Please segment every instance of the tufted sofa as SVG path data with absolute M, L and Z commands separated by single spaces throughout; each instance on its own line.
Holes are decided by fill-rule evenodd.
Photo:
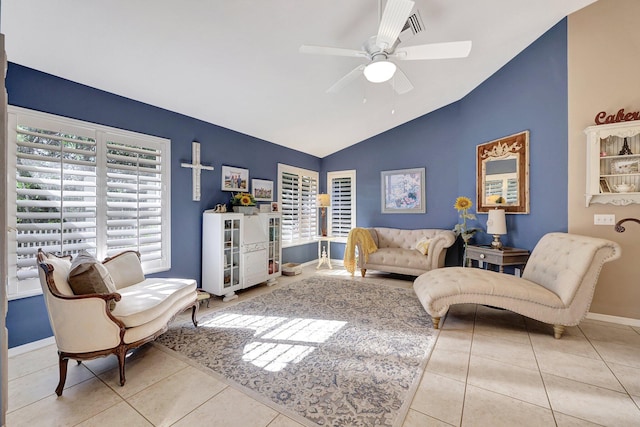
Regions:
M 604 263 L 617 259 L 621 256 L 621 248 L 617 243 L 603 239 L 564 233 L 548 233 L 538 242 L 531 255 L 521 277 L 476 268 L 454 267 L 427 272 L 414 280 L 414 289 L 422 305 L 433 320 L 434 326 L 438 328 L 441 317 L 445 315 L 452 304 L 475 303 L 498 307 L 553 325 L 554 337 L 558 339 L 562 336 L 565 326 L 575 326 L 585 317 L 591 303 L 599 275 Z
M 365 277 L 367 269 L 417 276 L 433 269 L 439 268 L 444 266 L 446 251 L 455 242 L 456 236 L 452 231 L 440 229 L 417 229 L 413 230 L 378 227 L 367 228 L 378 249 L 369 255 L 366 263 L 363 256 L 358 256 L 358 267 L 361 271 L 361 276 Z M 428 239 L 428 246 L 427 253 L 423 255 L 416 247 L 417 243 L 424 239 Z M 357 244 L 359 253 L 363 253 L 362 249 Z
M 193 324 L 197 326 L 196 316 L 198 307 L 196 281 L 192 279 L 144 278 L 137 252 L 127 251 L 99 263 L 100 271 L 106 271 L 116 292 L 75 294 L 70 284 L 71 256 L 59 257 L 39 250 L 37 259 L 40 267 L 40 281 L 52 328 L 58 349 L 60 378 L 56 393 L 59 397 L 64 389 L 68 359 L 82 361 L 115 354 L 119 361 L 120 384 L 125 385 L 124 375 L 126 352 L 153 340 L 165 331 L 169 322 L 178 314 L 191 307 Z

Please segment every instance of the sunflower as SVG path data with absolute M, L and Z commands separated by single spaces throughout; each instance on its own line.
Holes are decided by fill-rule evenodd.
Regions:
M 237 193 L 232 197 L 231 201 L 232 205 L 236 206 L 240 205 L 241 206 L 254 206 L 255 204 L 255 200 L 252 194 L 248 193 Z
M 458 211 L 465 211 L 471 208 L 472 207 L 472 203 L 470 199 L 466 197 L 462 196 L 457 198 L 455 204 L 454 203 L 454 208 Z
M 244 206 L 247 206 L 251 204 L 252 202 L 250 195 L 246 194 L 244 194 L 240 199 L 240 204 Z

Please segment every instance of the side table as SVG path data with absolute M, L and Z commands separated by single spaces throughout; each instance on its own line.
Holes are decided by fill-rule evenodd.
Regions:
M 498 266 L 499 273 L 504 273 L 504 266 L 519 266 L 524 267 L 528 260 L 530 253 L 528 250 L 509 247 L 505 247 L 501 249 L 496 249 L 489 246 L 485 246 L 467 245 L 466 257 L 470 264 L 474 261 L 478 262 L 479 267 L 483 262 L 489 264 Z
M 319 260 L 316 269 L 319 269 L 322 265 L 327 264 L 330 270 L 332 268 L 331 264 L 330 251 L 330 247 L 331 241 L 336 238 L 332 236 L 315 236 L 314 238 L 318 240 L 318 258 Z M 326 241 L 326 247 L 321 243 Z

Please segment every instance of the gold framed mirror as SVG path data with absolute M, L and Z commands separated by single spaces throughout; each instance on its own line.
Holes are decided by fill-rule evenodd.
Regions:
M 477 165 L 477 213 L 485 213 L 494 208 L 504 209 L 506 213 L 529 214 L 529 130 L 522 132 L 482 144 L 478 145 L 476 151 Z

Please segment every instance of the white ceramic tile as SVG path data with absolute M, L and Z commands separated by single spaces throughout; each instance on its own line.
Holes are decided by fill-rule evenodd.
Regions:
M 9 358 L 8 361 L 8 379 L 9 381 L 51 366 L 58 366 L 58 360 L 57 347 L 54 345 L 48 345 L 48 346 Z
M 601 360 L 600 356 L 593 346 L 580 330 L 576 327 L 568 327 L 560 339 L 554 339 L 552 327 L 553 326 L 549 325 L 549 330 L 543 332 L 530 330 L 529 336 L 534 349 L 535 353 L 539 354 L 550 351 L 554 351 L 577 355 L 594 359 Z
M 636 368 L 611 362 L 608 362 L 607 364 L 624 388 L 629 394 L 634 395 L 640 396 L 640 368 Z
M 621 328 L 616 326 L 605 325 L 583 322 L 578 326 L 589 340 L 595 341 L 633 346 L 640 351 L 640 335 L 630 327 Z
M 624 392 L 622 385 L 603 361 L 593 359 L 565 353 L 549 351 L 537 355 L 537 359 L 540 367 L 541 372 L 586 383 L 620 392 Z
M 465 389 L 465 383 L 428 372 L 425 372 L 420 384 L 411 404 L 411 408 L 424 414 L 453 425 L 459 425 L 461 419 Z
M 281 414 L 280 413 L 270 424 L 269 422 L 268 427 L 304 427 L 303 425 Z
M 154 384 L 129 398 L 128 402 L 139 412 L 155 426 L 169 426 L 195 409 L 228 386 L 200 370 L 190 366 Z
M 152 424 L 125 402 L 121 402 L 77 425 L 76 427 L 93 427 L 116 426 L 147 427 L 154 426 Z
M 63 396 L 59 397 L 51 395 L 34 403 L 7 414 L 7 425 L 13 427 L 27 426 L 31 427 L 36 426 L 41 427 L 74 425 L 86 420 L 123 401 L 121 398 L 97 378 L 94 378 L 64 390 Z
M 8 411 L 10 412 L 30 404 L 46 397 L 54 394 L 59 381 L 59 367 L 55 365 L 27 375 L 22 376 L 9 382 L 8 405 Z M 94 377 L 92 373 L 82 365 L 78 365 L 74 362 L 70 360 L 65 383 L 65 389 Z
M 217 427 L 235 427 L 239 426 L 248 427 L 263 427 L 267 426 L 278 416 L 278 412 L 230 387 L 228 387 L 176 423 L 173 427 L 209 427 L 213 425 Z
M 442 350 L 456 351 L 469 353 L 471 348 L 471 343 L 473 334 L 469 331 L 451 330 L 440 330 L 435 347 L 435 349 Z
M 470 364 L 468 384 L 492 391 L 543 407 L 548 408 L 549 405 L 545 391 L 539 371 L 522 368 L 514 365 L 501 363 L 494 360 L 482 357 L 472 355 Z
M 486 323 L 476 322 L 474 330 L 474 334 L 486 335 L 499 338 L 521 344 L 528 344 L 530 341 L 528 335 L 523 327 L 524 326 L 504 323 Z
M 542 374 L 553 410 L 581 419 L 598 424 L 614 426 L 625 426 L 640 425 L 640 411 L 633 401 L 626 393 L 622 393 L 547 374 Z
M 104 372 L 98 376 L 104 381 L 120 395 L 124 397 L 129 397 L 184 368 L 188 366 L 186 363 L 167 353 L 152 346 L 143 346 L 136 351 L 132 356 L 128 357 L 125 366 L 125 385 L 120 387 L 119 376 L 119 371 L 117 368 Z
M 469 361 L 469 352 L 441 350 L 434 349 L 427 364 L 426 371 L 438 374 L 458 381 L 465 382 L 467 377 Z
M 463 416 L 462 425 L 471 427 L 474 426 L 503 426 L 508 427 L 512 426 L 533 427 L 554 425 L 554 421 L 552 413 L 550 409 L 527 403 L 517 399 L 469 385 L 466 391 Z
M 419 412 L 414 410 L 409 410 L 409 411 L 401 427 L 449 427 L 452 425 L 439 420 L 435 419 Z
M 556 411 L 554 415 L 556 422 L 557 427 L 601 427 L 601 425 L 597 424 L 561 413 Z
M 632 346 L 614 343 L 609 343 L 598 341 L 590 341 L 605 362 L 612 362 L 637 368 L 640 368 L 640 350 Z
M 528 369 L 538 370 L 538 368 L 533 349 L 530 343 L 522 343 L 493 336 L 478 334 L 474 334 L 471 354 L 492 359 L 504 363 L 508 363 Z

